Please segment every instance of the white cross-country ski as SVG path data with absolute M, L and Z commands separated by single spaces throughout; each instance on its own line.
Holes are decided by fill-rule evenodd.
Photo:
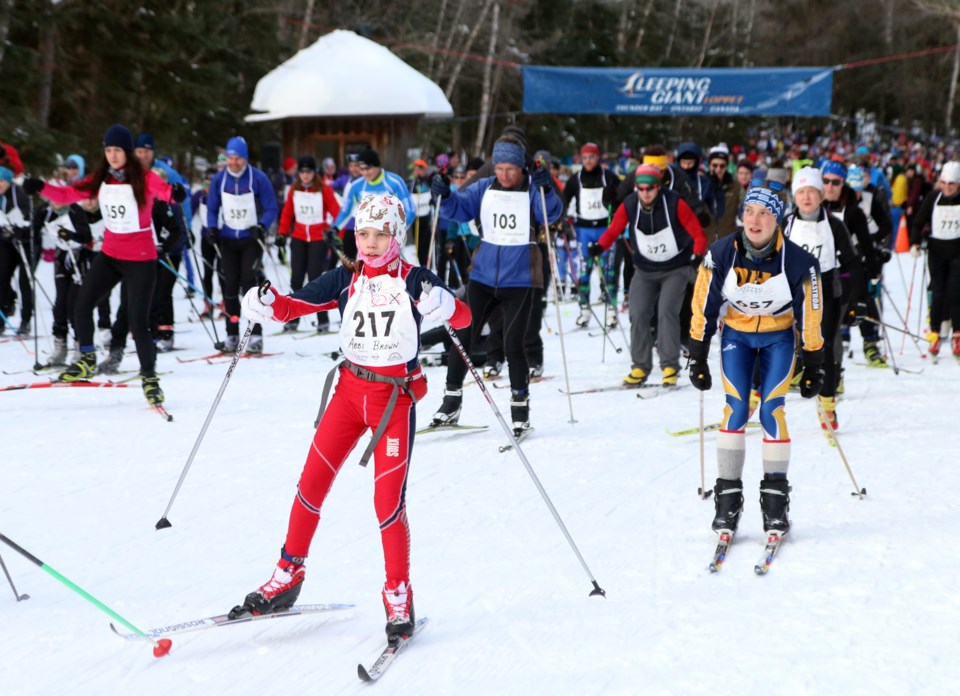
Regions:
M 258 616 L 248 615 L 233 619 L 229 619 L 227 614 L 189 620 L 145 631 L 146 636 L 130 633 L 121 633 L 111 622 L 110 627 L 117 636 L 131 641 L 148 640 L 229 625 L 234 625 L 280 618 L 341 611 L 351 609 L 356 605 L 330 603 L 332 604 L 311 604 L 295 606 L 287 610 Z
M 733 541 L 734 531 L 727 529 L 718 530 L 718 541 L 711 561 L 708 567 L 711 573 L 715 573 L 720 570 L 725 560 L 729 548 Z
M 682 389 L 691 385 L 687 384 L 681 385 L 651 385 L 648 387 L 642 388 L 636 395 L 637 398 L 642 399 L 650 399 L 658 397 L 664 394 Z
M 488 429 L 490 426 L 459 425 L 461 424 L 444 424 L 442 425 L 432 425 L 417 431 L 415 435 L 423 435 L 436 432 L 454 431 L 471 432 L 476 432 Z
M 531 427 L 523 430 L 518 436 L 515 432 L 515 438 L 518 444 L 522 442 L 526 439 L 526 437 L 535 429 Z M 513 444 L 511 443 L 509 444 L 500 446 L 499 451 L 502 453 L 509 451 L 513 449 Z
M 759 575 L 765 575 L 768 571 L 781 546 L 787 533 L 774 530 L 767 531 L 767 541 L 762 555 L 754 569 L 755 573 Z
M 397 636 L 388 642 L 387 647 L 383 649 L 376 661 L 368 668 L 358 663 L 358 676 L 362 681 L 370 682 L 378 680 L 395 660 L 400 653 L 410 642 L 427 624 L 429 619 L 425 617 L 417 620 L 415 624 L 413 634 L 407 637 Z

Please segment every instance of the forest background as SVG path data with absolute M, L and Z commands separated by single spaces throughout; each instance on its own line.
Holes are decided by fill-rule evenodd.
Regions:
M 421 136 L 425 153 L 457 146 L 472 155 L 485 152 L 505 124 L 516 119 L 526 128 L 532 149 L 545 147 L 562 156 L 585 140 L 597 140 L 606 151 L 691 138 L 707 146 L 718 141 L 743 142 L 750 130 L 766 126 L 807 130 L 846 128 L 852 138 L 868 122 L 895 136 L 898 129 L 925 140 L 956 136 L 958 116 L 954 107 L 960 60 L 960 0 L 521 0 L 419 0 L 415 3 L 375 0 L 0 0 L 0 139 L 18 147 L 29 170 L 52 169 L 59 154 L 95 152 L 104 128 L 117 121 L 154 134 L 160 154 L 172 154 L 180 167 L 198 155 L 209 157 L 233 134 L 244 134 L 254 146 L 279 139 L 279 123 L 244 124 L 255 86 L 261 76 L 334 28 L 350 29 L 385 46 L 441 86 L 454 108 L 454 119 L 423 126 Z M 832 119 L 661 118 L 617 116 L 523 116 L 520 65 L 654 67 L 848 66 L 835 73 Z M 376 76 L 357 89 L 377 89 Z M 872 60 L 897 55 L 897 61 Z

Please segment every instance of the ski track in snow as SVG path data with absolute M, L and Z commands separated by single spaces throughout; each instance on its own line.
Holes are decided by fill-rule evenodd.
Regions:
M 706 568 L 716 537 L 710 529 L 713 501 L 700 501 L 698 437 L 672 438 L 663 431 L 697 425 L 697 391 L 689 389 L 642 401 L 629 391 L 573 396 L 576 425 L 570 425 L 557 335 L 545 333 L 547 372 L 559 378 L 530 386 L 534 434 L 521 446 L 608 598 L 588 598 L 591 584 L 515 453 L 498 453 L 506 437 L 479 391 L 466 391 L 462 423 L 491 426 L 481 434 L 421 436 L 414 447 L 408 494 L 416 610 L 432 621 L 376 687 L 385 693 L 529 694 L 950 693 L 960 684 L 960 670 L 951 647 L 960 644 L 960 560 L 948 547 L 958 526 L 952 492 L 960 486 L 955 439 L 960 368 L 948 355 L 933 367 L 909 342 L 897 360 L 920 375 L 865 368 L 846 358 L 846 393 L 839 402 L 840 440 L 866 498 L 858 501 L 842 462 L 819 429 L 814 403 L 789 394 L 793 530 L 766 578 L 753 575 L 764 541 L 758 510 L 761 434 L 748 430 L 744 518 L 723 570 L 712 576 Z M 172 529 L 154 531 L 228 366 L 175 361 L 212 352 L 205 333 L 194 323 L 176 342 L 187 350 L 157 357 L 172 424 L 151 413 L 138 390 L 39 390 L 3 394 L 0 530 L 142 629 L 224 612 L 268 578 L 276 561 L 327 371 L 336 335 L 296 343 L 284 336 L 264 339 L 281 356 L 240 362 L 169 517 Z M 311 552 L 301 602 L 354 602 L 353 611 L 224 628 L 176 637 L 170 656 L 157 661 L 146 644 L 120 641 L 109 631 L 110 618 L 4 546 L 0 550 L 19 591 L 32 597 L 18 604 L 0 577 L 0 690 L 1 694 L 167 694 L 361 693 L 355 664 L 370 664 L 383 644 L 382 555 L 372 500 L 372 471 L 356 466 L 364 439 L 331 490 Z M 617 383 L 629 369 L 629 350 L 600 362 L 603 338 L 572 331 L 576 305 L 562 305 L 572 389 Z M 426 368 L 432 391 L 418 408 L 418 423 L 425 426 L 441 399 L 445 368 Z M 34 361 L 17 341 L 0 344 L 2 369 L 27 369 Z M 719 386 L 706 393 L 706 422 L 718 420 L 724 399 Z M 706 487 L 716 479 L 714 433 L 706 434 Z M 184 328 L 191 309 L 177 289 L 177 317 Z M 903 310 L 905 297 L 890 266 L 890 288 Z M 37 278 L 52 291 L 52 266 L 43 263 Z M 497 405 L 508 416 L 509 392 L 491 391 Z M 33 381 L 29 375 L 3 376 L 3 385 Z M 862 362 L 859 333 L 854 329 L 855 360 Z M 546 321 L 556 330 L 555 308 L 549 306 Z M 49 308 L 41 298 L 40 308 L 49 327 Z

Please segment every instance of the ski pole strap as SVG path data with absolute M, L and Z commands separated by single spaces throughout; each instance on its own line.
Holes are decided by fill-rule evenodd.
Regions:
M 390 419 L 401 389 L 411 398 L 415 405 L 418 400 L 409 388 L 410 382 L 423 378 L 422 371 L 403 377 L 391 377 L 368 370 L 347 360 L 343 360 L 332 368 L 325 379 L 321 402 L 315 422 L 314 427 L 318 427 L 327 404 L 334 377 L 341 368 L 346 369 L 358 377 L 367 381 L 389 384 L 394 386 L 383 414 L 370 442 L 361 457 L 359 464 L 365 467 L 369 461 L 377 444 L 385 431 Z

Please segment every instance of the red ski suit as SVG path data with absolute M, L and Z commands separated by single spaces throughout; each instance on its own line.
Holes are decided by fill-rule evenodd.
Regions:
M 352 365 L 339 368 L 339 380 L 332 398 L 319 423 L 302 472 L 290 517 L 284 552 L 291 557 L 306 557 L 319 521 L 321 507 L 342 465 L 367 429 L 376 430 L 394 388 L 392 384 L 371 381 L 355 374 Z M 360 365 L 361 370 L 392 378 L 407 377 L 407 387 L 400 392 L 385 430 L 374 451 L 375 477 L 374 505 L 380 526 L 387 581 L 409 582 L 409 530 L 405 505 L 406 483 L 416 425 L 415 403 L 427 393 L 426 380 L 420 371 L 418 357 L 404 364 L 385 367 Z M 272 306 L 275 320 L 283 322 L 315 312 L 339 308 L 342 314 L 358 276 L 339 265 L 289 296 L 278 296 Z M 359 271 L 369 279 L 387 273 L 405 280 L 410 303 L 419 299 L 424 279 L 436 287 L 446 288 L 436 275 L 423 267 L 413 267 L 399 259 L 380 269 L 364 267 Z M 469 307 L 458 300 L 449 324 L 458 329 L 469 326 L 471 318 Z M 413 315 L 419 328 L 421 317 L 414 304 Z

